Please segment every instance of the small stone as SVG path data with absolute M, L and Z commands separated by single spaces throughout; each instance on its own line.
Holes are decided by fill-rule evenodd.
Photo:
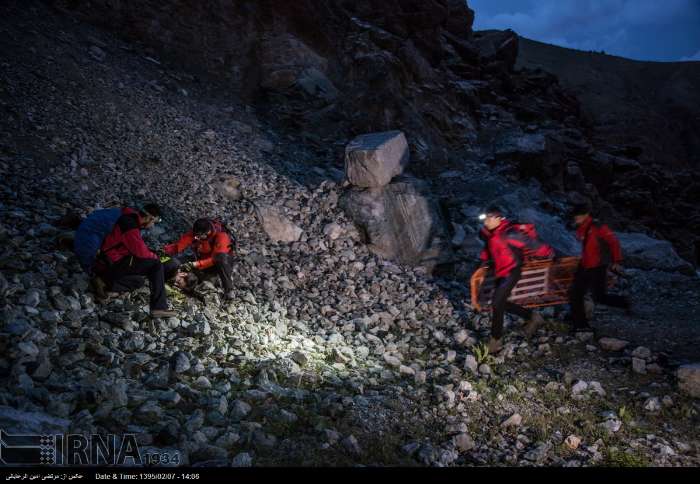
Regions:
M 331 240 L 336 240 L 342 235 L 343 231 L 343 227 L 336 223 L 332 223 L 326 225 L 323 230 L 324 235 Z
M 639 346 L 641 347 L 637 347 L 632 353 L 632 356 L 637 358 L 644 359 L 644 360 L 649 359 L 652 355 L 651 350 L 645 347 Z
M 341 441 L 344 448 L 353 454 L 358 455 L 361 453 L 361 449 L 357 440 L 352 434 Z
M 454 361 L 456 357 L 456 351 L 452 350 L 449 350 L 446 355 L 446 362 L 450 363 Z
M 508 427 L 512 426 L 517 427 L 521 425 L 522 419 L 521 415 L 520 415 L 517 412 L 501 423 L 501 427 Z
M 212 385 L 210 381 L 207 377 L 203 376 L 199 376 L 195 381 L 193 384 L 194 387 L 200 390 L 204 390 L 209 389 L 213 386 Z
M 606 394 L 600 383 L 595 381 L 588 382 L 589 390 L 601 396 L 605 396 Z
M 457 449 L 461 452 L 466 452 L 473 449 L 475 446 L 475 442 L 468 433 L 462 433 L 454 437 L 454 443 Z
M 626 347 L 630 343 L 620 339 L 606 337 L 602 337 L 598 342 L 601 348 L 606 351 L 620 351 Z
M 662 402 L 663 406 L 666 407 L 671 407 L 674 405 L 674 401 L 673 400 L 670 396 L 667 395 L 663 397 Z
M 187 372 L 191 367 L 190 361 L 187 355 L 181 351 L 177 351 L 171 358 L 171 367 L 175 373 L 179 374 Z
M 470 370 L 471 372 L 476 373 L 478 368 L 478 364 L 476 358 L 472 355 L 467 355 L 465 359 L 465 363 L 464 368 Z
M 416 372 L 413 368 L 404 365 L 400 365 L 399 369 L 399 373 L 402 375 L 410 376 L 414 376 Z
M 163 414 L 163 410 L 159 404 L 155 401 L 147 401 L 138 408 L 134 414 L 134 418 L 139 422 L 145 424 L 155 424 L 161 421 Z
M 572 450 L 576 450 L 579 446 L 581 442 L 581 438 L 577 436 L 572 434 L 573 435 L 569 435 L 565 440 L 564 443 L 568 448 Z
M 649 412 L 656 412 L 660 410 L 661 408 L 661 403 L 658 397 L 649 397 L 645 402 L 643 406 L 643 408 Z
M 616 418 L 612 418 L 614 419 L 609 419 L 599 424 L 599 426 L 613 433 L 619 431 L 622 426 L 622 421 Z
M 303 353 L 299 351 L 294 351 L 290 356 L 291 359 L 300 366 L 303 367 L 308 363 L 308 359 L 307 356 Z
M 383 356 L 384 361 L 388 364 L 393 367 L 400 367 L 401 363 L 400 359 L 388 353 L 384 353 Z
M 231 467 L 252 467 L 252 458 L 249 453 L 243 452 L 236 455 L 233 459 L 231 463 Z
M 643 359 L 635 357 L 633 357 L 632 360 L 632 367 L 634 372 L 640 374 L 646 374 L 646 361 Z
M 415 383 L 420 385 L 421 384 L 425 384 L 425 383 L 427 379 L 427 372 L 423 371 L 419 371 L 415 373 Z
M 235 400 L 232 404 L 231 412 L 230 415 L 233 421 L 239 421 L 246 417 L 250 412 L 252 408 L 249 404 L 241 400 Z
M 679 389 L 684 393 L 695 398 L 700 398 L 700 363 L 695 363 L 691 364 L 683 365 L 678 368 L 676 374 L 678 381 Z
M 481 364 L 478 368 L 479 372 L 480 373 L 484 375 L 491 375 L 492 372 L 490 367 L 489 365 L 484 363 L 485 364 Z
M 574 395 L 578 395 L 582 393 L 588 389 L 588 383 L 582 380 L 580 380 L 575 384 L 574 384 L 571 390 L 572 394 Z

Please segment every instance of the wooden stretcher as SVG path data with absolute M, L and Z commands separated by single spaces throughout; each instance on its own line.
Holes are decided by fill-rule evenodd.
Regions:
M 568 293 L 580 261 L 580 257 L 564 257 L 554 260 L 531 261 L 523 264 L 522 276 L 512 291 L 508 300 L 527 308 L 531 308 L 563 304 L 568 302 Z M 494 278 L 492 269 L 488 267 L 481 267 L 471 276 L 471 304 L 474 309 L 481 311 L 489 309 L 494 288 Z M 608 286 L 613 285 L 615 280 L 614 276 L 608 272 Z

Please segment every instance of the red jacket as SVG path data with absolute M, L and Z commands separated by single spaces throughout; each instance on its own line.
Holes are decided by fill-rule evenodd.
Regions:
M 594 268 L 613 263 L 618 263 L 622 261 L 622 256 L 620 244 L 613 232 L 607 225 L 598 223 L 588 216 L 583 223 L 577 228 L 576 235 L 578 239 L 582 241 L 582 247 L 581 266 L 587 269 Z
M 104 240 L 100 250 L 112 263 L 116 263 L 123 258 L 129 256 L 146 259 L 158 259 L 157 255 L 149 250 L 142 238 L 140 231 L 141 219 L 137 211 L 130 208 L 122 208 L 122 215 L 118 220 L 111 232 Z
M 527 254 L 533 254 L 539 257 L 551 257 L 555 254 L 552 248 L 536 239 L 530 238 L 518 229 L 516 225 L 507 220 L 503 220 L 497 228 L 491 231 L 483 227 L 480 233 L 480 237 L 487 242 L 480 255 L 480 260 L 485 261 L 493 259 L 496 278 L 507 277 L 513 269 L 522 265 Z
M 214 257 L 220 253 L 233 253 L 233 248 L 232 241 L 228 233 L 224 231 L 220 223 L 214 221 L 214 234 L 201 242 L 195 239 L 192 231 L 187 232 L 175 243 L 166 245 L 163 250 L 170 255 L 175 255 L 181 253 L 191 245 L 198 260 L 194 264 L 195 268 L 200 269 L 206 269 L 213 266 L 215 262 Z

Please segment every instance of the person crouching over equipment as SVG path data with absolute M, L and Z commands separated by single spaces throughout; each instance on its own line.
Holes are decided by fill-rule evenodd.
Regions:
M 480 256 L 484 264 L 490 260 L 494 262 L 495 285 L 492 301 L 492 334 L 488 346 L 489 353 L 498 353 L 502 348 L 504 311 L 516 315 L 528 321 L 524 330 L 525 334 L 528 339 L 532 337 L 538 328 L 544 321 L 541 315 L 537 312 L 508 301 L 511 292 L 521 277 L 522 266 L 526 258 L 526 253 L 531 253 L 540 258 L 552 257 L 555 253 L 551 247 L 532 238 L 518 229 L 519 225 L 512 223 L 505 218 L 503 210 L 498 207 L 491 206 L 479 217 L 484 224 L 479 236 L 487 243 Z
M 167 279 L 175 276 L 177 272 L 190 272 L 194 270 L 205 272 L 215 272 L 219 277 L 224 290 L 224 299 L 231 300 L 235 297 L 232 280 L 233 254 L 233 242 L 228 229 L 222 222 L 204 217 L 196 220 L 191 231 L 187 232 L 176 242 L 165 246 L 162 251 L 169 256 L 174 256 L 183 252 L 191 246 L 195 255 L 196 260 L 183 263 L 174 257 L 165 264 L 166 274 Z

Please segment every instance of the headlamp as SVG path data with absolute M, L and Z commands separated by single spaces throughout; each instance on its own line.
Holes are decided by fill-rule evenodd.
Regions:
M 485 214 L 480 214 L 478 217 L 478 218 L 480 221 L 484 221 L 487 217 L 487 215 Z

